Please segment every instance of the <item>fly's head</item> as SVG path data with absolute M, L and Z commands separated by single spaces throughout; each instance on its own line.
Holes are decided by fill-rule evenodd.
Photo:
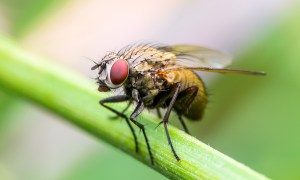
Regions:
M 101 61 L 91 68 L 93 70 L 98 69 L 98 73 L 97 82 L 99 85 L 98 91 L 103 92 L 107 92 L 113 89 L 116 89 L 120 87 L 124 84 L 128 77 L 129 73 L 129 66 L 127 61 L 119 57 L 117 54 L 113 53 L 108 53 L 107 55 L 103 57 Z

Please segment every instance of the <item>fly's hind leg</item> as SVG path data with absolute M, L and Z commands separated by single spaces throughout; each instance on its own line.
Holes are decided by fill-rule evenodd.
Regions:
M 183 127 L 185 132 L 188 134 L 190 134 L 188 129 L 183 119 L 182 120 L 182 115 L 178 113 L 177 114 L 178 118 L 180 122 Z
M 129 120 L 126 115 L 123 114 L 125 113 L 122 113 L 106 105 L 106 103 L 114 103 L 121 102 L 129 100 L 128 96 L 124 95 L 120 95 L 118 96 L 109 97 L 105 99 L 104 99 L 99 102 L 100 104 L 101 105 L 107 109 L 115 113 L 116 115 L 121 117 L 126 120 L 126 122 L 128 125 L 133 135 L 134 140 L 135 144 L 135 151 L 138 152 L 138 144 L 137 137 L 133 128 L 129 121 Z
M 162 118 L 162 115 L 159 108 L 156 108 L 156 111 L 159 118 Z
M 172 143 L 169 133 L 167 124 L 168 122 L 169 117 L 175 103 L 181 87 L 181 83 L 177 83 L 176 85 L 176 89 L 174 94 L 168 107 L 162 122 L 164 124 L 164 128 L 166 133 L 167 139 L 170 146 L 173 154 L 177 161 L 181 160 L 180 159 L 175 150 Z
M 198 89 L 200 89 L 196 86 L 192 86 L 180 92 L 177 98 L 177 100 L 174 106 L 174 108 L 177 114 L 179 120 L 184 129 L 187 134 L 190 134 L 187 127 L 184 122 L 183 117 L 182 119 L 182 114 L 184 114 L 187 110 L 188 108 L 195 98 L 198 92 Z

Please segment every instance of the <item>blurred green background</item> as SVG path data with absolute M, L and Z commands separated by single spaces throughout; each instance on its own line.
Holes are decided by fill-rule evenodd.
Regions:
M 193 135 L 221 152 L 274 179 L 300 179 L 300 145 L 299 141 L 300 133 L 300 94 L 300 49 L 300 2 L 279 0 L 249 1 L 240 1 L 228 0 L 220 2 L 215 0 L 187 1 L 182 0 L 146 1 L 129 0 L 123 1 L 102 1 L 90 0 L 86 1 L 24 0 L 0 0 L 0 32 L 13 38 L 27 50 L 53 59 L 87 77 L 96 76 L 89 70 L 92 65 L 86 58 L 99 59 L 106 51 L 117 49 L 129 43 L 141 40 L 148 40 L 170 44 L 181 43 L 197 44 L 227 51 L 235 57 L 232 67 L 243 69 L 262 70 L 269 74 L 265 77 L 238 75 L 203 74 L 210 96 L 210 102 L 204 118 L 201 122 L 187 122 Z M 26 179 L 30 180 L 47 179 L 69 180 L 98 179 L 165 179 L 164 177 L 123 153 L 95 139 L 84 132 L 66 124 L 57 117 L 43 109 L 18 98 L 0 87 L 0 179 Z

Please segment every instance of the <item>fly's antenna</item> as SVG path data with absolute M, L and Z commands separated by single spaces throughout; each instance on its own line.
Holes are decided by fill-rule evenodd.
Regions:
M 94 70 L 98 68 L 101 64 L 102 63 L 98 63 L 92 59 L 88 57 L 83 57 L 94 63 L 95 65 L 91 67 L 91 70 Z
M 95 65 L 91 67 L 91 70 L 94 70 L 100 67 L 100 66 L 101 65 L 96 63 Z

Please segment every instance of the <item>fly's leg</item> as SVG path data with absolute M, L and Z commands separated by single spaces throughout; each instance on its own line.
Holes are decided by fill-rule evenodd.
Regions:
M 188 129 L 186 125 L 185 124 L 184 120 L 182 118 L 182 114 L 181 116 L 178 112 L 177 115 L 180 122 L 183 127 L 185 132 L 188 134 L 190 134 Z
M 125 113 L 129 108 L 132 103 L 132 101 L 129 101 L 129 102 L 126 107 L 127 108 L 123 109 L 124 110 L 120 112 L 123 114 L 125 114 Z M 115 116 L 110 117 L 110 119 L 114 120 L 118 118 L 120 116 L 117 115 Z
M 106 98 L 102 100 L 99 102 L 100 104 L 101 105 L 107 109 L 115 113 L 116 115 L 121 117 L 125 119 L 133 135 L 134 140 L 135 144 L 135 151 L 138 152 L 138 144 L 137 137 L 133 128 L 129 121 L 129 119 L 122 113 L 106 105 L 105 103 L 113 103 L 122 102 L 128 100 L 129 100 L 128 96 L 124 95 L 118 95 L 120 96 L 115 96 Z
M 165 130 L 168 142 L 171 148 L 173 154 L 177 161 L 181 160 L 180 159 L 178 155 L 177 155 L 172 143 L 169 133 L 167 124 L 168 122 L 169 116 L 172 110 L 175 103 L 181 87 L 181 83 L 177 83 L 177 86 L 174 94 L 172 98 L 168 108 L 167 109 L 167 110 L 162 122 L 164 125 Z
M 156 108 L 157 114 L 159 118 L 162 118 L 162 116 L 159 108 Z
M 154 164 L 154 160 L 153 157 L 149 143 L 145 130 L 144 125 L 143 125 L 135 120 L 135 119 L 143 110 L 144 109 L 144 105 L 142 101 L 139 101 L 138 104 L 133 112 L 130 117 L 130 119 L 134 124 L 140 128 L 142 132 L 145 139 L 145 140 L 147 147 L 151 162 L 152 166 Z
M 192 86 L 188 88 L 179 93 L 178 97 L 177 98 L 176 105 L 175 103 L 174 107 L 177 113 L 178 118 L 186 133 L 189 134 L 190 134 L 182 118 L 182 114 L 186 112 L 188 108 L 195 98 L 198 92 L 198 87 L 196 86 Z

